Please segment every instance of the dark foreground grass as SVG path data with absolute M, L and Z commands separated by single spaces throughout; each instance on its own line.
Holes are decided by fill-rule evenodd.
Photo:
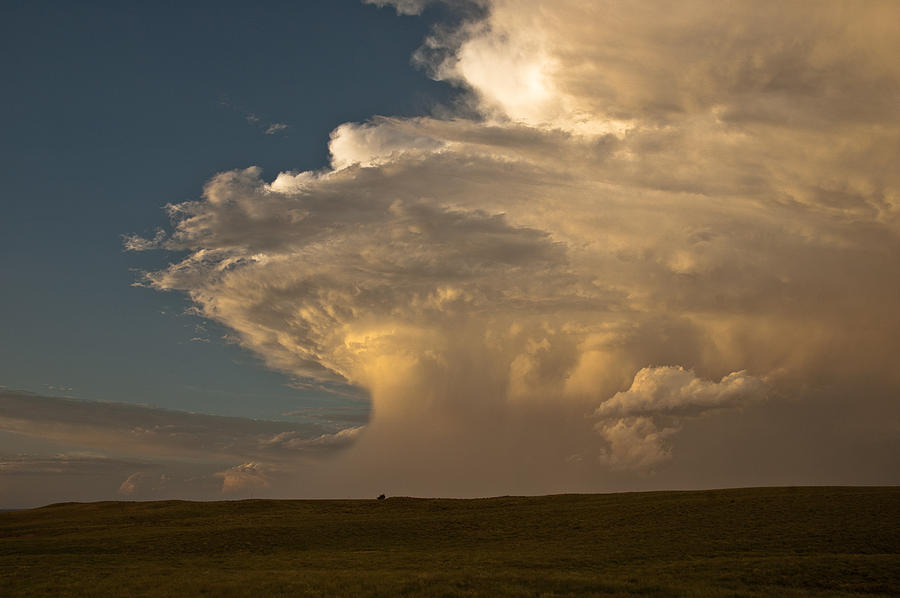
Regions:
M 382 501 L 333 501 L 139 502 L 69 503 L 0 515 L 0 596 L 704 596 L 884 596 L 900 594 L 900 488 L 834 488 L 782 488 L 462 500 L 392 498 Z

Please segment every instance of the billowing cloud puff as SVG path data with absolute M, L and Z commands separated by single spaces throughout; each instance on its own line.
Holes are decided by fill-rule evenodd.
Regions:
M 600 423 L 596 425 L 598 431 L 608 444 L 608 448 L 600 452 L 599 461 L 612 469 L 635 469 L 652 472 L 655 467 L 671 458 L 671 450 L 665 441 L 678 430 L 670 427 L 660 429 L 651 419 L 644 417 L 628 417 Z
M 127 477 L 119 487 L 118 493 L 127 496 L 132 496 L 141 491 L 146 491 L 148 485 L 153 493 L 158 493 L 168 480 L 166 474 L 160 474 L 154 475 L 143 472 L 135 472 Z
M 601 456 L 601 460 L 616 468 L 651 468 L 669 459 L 672 453 L 665 440 L 681 428 L 681 422 L 686 418 L 699 416 L 717 410 L 742 406 L 764 399 L 767 393 L 766 384 L 743 371 L 730 373 L 718 383 L 699 379 L 692 372 L 680 367 L 644 367 L 635 376 L 630 387 L 603 402 L 593 413 L 599 419 L 594 428 L 607 440 L 609 447 Z
M 374 423 L 339 465 L 349 479 L 376 474 L 419 492 L 481 493 L 494 486 L 535 491 L 574 487 L 609 488 L 606 471 L 676 467 L 678 442 L 703 423 L 746 404 L 775 415 L 793 400 L 816 410 L 816 397 L 847 395 L 882 436 L 896 433 L 876 424 L 898 408 L 885 398 L 900 389 L 893 356 L 899 353 L 900 173 L 895 166 L 900 145 L 898 8 L 894 2 L 820 3 L 812 13 L 806 3 L 654 3 L 494 0 L 453 28 L 435 31 L 416 56 L 434 76 L 460 86 L 466 105 L 456 116 L 376 119 L 340 125 L 331 136 L 332 168 L 265 178 L 258 167 L 218 174 L 207 183 L 202 199 L 170 207 L 175 229 L 166 237 L 127 240 L 132 250 L 155 246 L 187 253 L 177 264 L 146 275 L 146 285 L 188 293 L 200 313 L 227 326 L 271 367 L 311 383 L 348 384 L 368 390 L 374 404 Z M 423 3 L 396 3 L 399 12 L 416 13 Z M 869 385 L 866 397 L 855 392 L 863 380 Z M 886 459 L 872 448 L 866 459 Z
M 715 409 L 738 405 L 742 402 L 763 399 L 766 391 L 764 383 L 743 371 L 730 373 L 718 383 L 697 378 L 690 372 L 681 367 L 642 368 L 635 376 L 629 389 L 618 393 L 601 404 L 594 413 L 599 417 L 621 417 L 664 413 L 689 415 Z
M 337 170 L 354 165 L 369 167 L 387 163 L 400 158 L 404 155 L 420 153 L 425 154 L 439 150 L 443 145 L 442 141 L 426 135 L 416 135 L 415 127 L 402 127 L 402 123 L 392 123 L 386 119 L 381 118 L 364 125 L 349 123 L 342 124 L 332 132 L 329 146 L 332 167 Z
M 215 474 L 223 480 L 222 492 L 226 494 L 242 493 L 256 489 L 263 489 L 269 487 L 269 479 L 264 469 L 260 464 L 254 462 L 244 463 Z

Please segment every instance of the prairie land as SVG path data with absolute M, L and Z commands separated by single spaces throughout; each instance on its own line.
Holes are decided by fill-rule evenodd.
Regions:
M 806 487 L 473 499 L 281 500 L 65 503 L 24 511 L 0 513 L 0 596 L 581 596 L 887 596 L 900 594 L 900 487 Z

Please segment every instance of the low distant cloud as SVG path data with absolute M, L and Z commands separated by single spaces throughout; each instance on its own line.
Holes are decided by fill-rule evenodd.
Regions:
M 362 426 L 369 422 L 371 414 L 370 409 L 366 406 L 362 406 L 356 407 L 307 407 L 283 413 L 281 417 L 292 417 L 311 420 L 319 422 L 325 425 L 334 425 L 343 428 L 349 425 Z
M 73 390 L 73 387 L 66 385 L 57 384 L 55 385 L 46 385 L 46 389 L 53 391 L 58 391 L 69 392 Z
M 222 494 L 241 494 L 270 487 L 270 481 L 264 469 L 260 464 L 253 462 L 249 462 L 232 467 L 215 475 L 223 479 Z
M 190 413 L 130 404 L 87 401 L 0 390 L 0 434 L 28 436 L 30 445 L 43 443 L 55 447 L 67 447 L 65 452 L 37 454 L 4 454 L 0 449 L 0 506 L 31 506 L 56 500 L 101 500 L 116 496 L 142 500 L 169 498 L 207 499 L 242 496 L 259 496 L 262 491 L 281 492 L 295 484 L 298 467 L 309 466 L 347 449 L 366 429 L 360 424 L 348 426 L 348 422 L 276 422 Z
M 0 454 L 0 504 L 4 507 L 32 507 L 53 502 L 107 500 L 118 497 L 126 497 L 138 499 L 179 497 L 186 498 L 208 498 L 221 495 L 221 480 L 212 476 L 217 468 L 196 464 L 181 464 L 170 462 L 157 462 L 144 458 L 127 458 L 105 455 L 100 451 L 73 450 L 61 453 Z
M 31 476 L 52 474 L 69 475 L 82 475 L 113 472 L 117 473 L 125 470 L 148 466 L 144 461 L 111 458 L 95 454 L 75 453 L 63 454 L 47 455 L 20 454 L 16 455 L 0 455 L 0 476 Z
M 228 498 L 263 497 L 275 485 L 284 483 L 285 472 L 272 464 L 259 462 L 247 462 L 237 464 L 226 468 L 194 467 L 163 465 L 146 467 L 127 476 L 118 487 L 116 493 L 120 498 L 139 499 L 144 500 L 177 497 L 197 497 L 205 500 Z
M 156 482 L 160 482 L 160 486 L 166 483 L 167 478 L 164 473 L 157 476 L 151 476 L 142 472 L 135 472 L 127 477 L 119 487 L 118 492 L 119 494 L 128 496 L 133 495 L 138 491 L 138 489 L 146 484 L 147 480 L 151 480 L 151 484 Z
M 366 426 L 357 426 L 345 428 L 333 433 L 327 433 L 311 438 L 295 431 L 283 432 L 264 441 L 265 446 L 290 450 L 297 450 L 321 448 L 339 448 L 349 446 L 364 430 Z
M 342 447 L 340 432 L 308 422 L 298 423 L 268 421 L 190 413 L 131 404 L 98 402 L 5 392 L 0 392 L 0 431 L 21 434 L 81 447 L 151 458 L 192 458 L 210 461 L 247 460 L 274 462 L 314 456 Z

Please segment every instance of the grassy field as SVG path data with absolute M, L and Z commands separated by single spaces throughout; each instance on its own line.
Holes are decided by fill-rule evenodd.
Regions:
M 900 488 L 831 487 L 827 488 L 781 488 L 461 500 L 394 498 L 383 500 L 184 502 L 139 502 L 69 503 L 0 515 L 0 596 L 629 596 L 883 596 L 900 594 Z

